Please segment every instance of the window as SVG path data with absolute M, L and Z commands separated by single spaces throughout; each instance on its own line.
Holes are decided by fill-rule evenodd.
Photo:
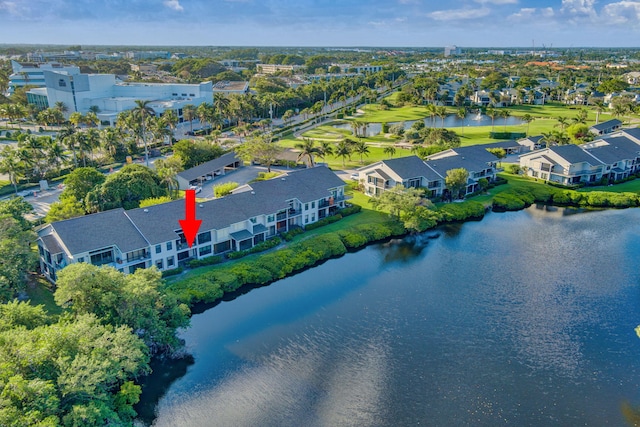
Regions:
M 127 262 L 129 262 L 137 260 L 146 258 L 148 255 L 145 249 L 141 249 L 139 250 L 133 251 L 126 254 Z
M 79 257 L 78 260 L 79 264 L 80 263 L 84 262 L 84 257 Z
M 189 250 L 178 253 L 177 258 L 178 256 L 178 261 L 181 261 L 186 259 L 190 257 Z
M 66 87 L 67 85 L 66 86 L 66 81 L 63 79 L 59 79 L 58 85 L 60 86 L 58 87 Z
M 307 224 L 309 220 L 309 215 L 305 215 L 305 221 L 304 219 L 305 224 Z
M 91 264 L 98 266 L 110 263 L 114 261 L 113 252 L 110 248 L 109 250 L 103 251 L 90 252 L 90 256 Z
M 255 217 L 251 217 L 253 218 L 250 218 L 250 222 L 253 224 L 255 224 L 257 221 Z
M 172 242 L 170 241 L 166 243 L 166 247 L 167 251 L 171 251 L 172 249 Z
M 211 245 L 206 245 L 208 246 L 200 247 L 199 250 L 199 256 L 201 256 L 209 254 L 212 252 L 212 248 Z
M 174 266 L 174 257 L 172 256 L 167 258 L 167 266 L 169 267 Z
M 308 210 L 309 208 L 309 204 L 307 203 L 305 203 L 305 208 L 303 209 Z
M 274 215 L 268 215 L 267 220 L 267 222 L 273 222 L 275 218 L 274 219 Z
M 155 246 L 155 253 L 157 254 L 161 253 L 162 249 L 160 244 L 159 244 Z
M 161 270 L 163 269 L 163 260 L 161 259 L 156 261 L 156 267 Z
M 198 244 L 206 243 L 211 241 L 211 232 L 207 231 L 208 232 L 200 233 L 198 236 Z
M 311 202 L 311 208 L 314 209 L 315 207 L 315 201 Z
M 314 222 L 315 222 L 315 213 L 311 215 L 311 221 Z

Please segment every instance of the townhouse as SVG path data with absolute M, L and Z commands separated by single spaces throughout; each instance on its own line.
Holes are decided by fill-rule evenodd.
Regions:
M 610 134 L 615 132 L 621 129 L 622 125 L 621 121 L 617 119 L 613 119 L 591 126 L 589 129 L 589 131 L 598 136 L 603 135 Z
M 519 157 L 521 167 L 525 170 L 525 174 L 532 177 L 559 183 L 564 185 L 591 184 L 599 183 L 603 181 L 610 183 L 626 178 L 640 170 L 640 129 L 627 129 L 612 135 L 581 145 L 573 145 L 553 146 L 524 154 Z
M 424 161 L 416 156 L 411 156 L 380 161 L 362 168 L 358 169 L 358 180 L 363 184 L 365 194 L 372 196 L 378 196 L 386 190 L 399 185 L 427 189 L 427 197 L 440 197 L 448 194 L 445 182 L 448 170 L 462 168 L 467 170 L 469 174 L 466 190 L 466 195 L 478 190 L 479 186 L 478 181 L 483 178 L 491 182 L 495 179 L 497 158 L 486 150 L 493 147 L 493 143 L 475 146 L 454 148 L 429 156 Z
M 59 270 L 72 263 L 80 262 L 112 266 L 124 273 L 131 273 L 140 268 L 149 268 L 154 265 L 161 271 L 173 269 L 191 259 L 199 259 L 232 251 L 248 249 L 280 232 L 285 232 L 296 226 L 304 227 L 334 213 L 345 206 L 344 182 L 325 166 L 312 168 L 288 173 L 272 180 L 256 182 L 240 187 L 232 195 L 196 204 L 196 216 L 202 223 L 193 246 L 189 248 L 178 222 L 185 214 L 184 199 L 128 211 L 117 209 L 52 223 L 39 229 L 37 242 L 42 273 L 54 283 Z

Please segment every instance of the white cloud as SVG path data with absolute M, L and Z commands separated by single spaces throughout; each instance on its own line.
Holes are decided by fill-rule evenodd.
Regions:
M 597 16 L 596 12 L 594 8 L 595 0 L 562 0 L 562 6 L 559 12 L 567 14 L 571 16 L 582 17 L 589 17 L 593 18 Z
M 547 19 L 553 17 L 555 13 L 552 7 L 548 7 L 546 8 L 521 8 L 519 11 L 508 16 L 508 19 L 512 21 L 529 21 L 535 18 L 543 18 Z
M 611 3 L 603 7 L 601 16 L 604 22 L 615 24 L 636 24 L 640 23 L 640 2 L 636 1 L 619 1 L 621 2 Z
M 163 3 L 165 6 L 176 11 L 178 11 L 182 12 L 184 9 L 182 5 L 180 5 L 179 0 L 165 0 Z
M 487 4 L 487 3 L 496 5 L 511 4 L 516 4 L 520 1 L 518 0 L 473 0 L 476 2 L 482 4 Z
M 489 15 L 490 9 L 484 7 L 479 9 L 455 9 L 435 11 L 427 14 L 427 16 L 435 20 L 443 21 L 462 20 L 466 20 L 480 18 Z

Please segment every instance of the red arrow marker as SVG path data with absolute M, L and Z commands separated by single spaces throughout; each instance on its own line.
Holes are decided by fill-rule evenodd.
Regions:
M 196 219 L 195 210 L 195 190 L 188 189 L 190 190 L 186 190 L 186 197 L 185 201 L 186 205 L 186 219 L 178 221 L 183 231 L 184 235 L 189 247 L 192 247 L 201 224 L 203 220 Z

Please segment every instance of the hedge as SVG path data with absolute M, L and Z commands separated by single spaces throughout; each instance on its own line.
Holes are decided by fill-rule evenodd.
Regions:
M 226 256 L 230 259 L 238 259 L 250 254 L 262 252 L 275 247 L 279 245 L 283 241 L 278 237 L 273 237 L 258 244 L 249 249 L 240 251 L 232 252 Z
M 335 215 L 329 216 L 322 219 L 314 223 L 309 224 L 304 227 L 308 231 L 336 222 L 342 219 L 343 218 L 341 214 L 337 214 Z
M 190 268 L 194 268 L 209 265 L 213 265 L 221 263 L 224 259 L 220 256 L 210 256 L 200 259 L 194 259 L 189 261 L 188 264 Z
M 197 277 L 190 278 L 168 285 L 167 290 L 182 302 L 189 304 L 193 304 L 197 302 L 212 302 L 220 298 L 227 292 L 233 292 L 245 284 L 258 285 L 264 285 L 293 273 L 315 265 L 327 259 L 345 254 L 347 250 L 362 246 L 370 242 L 404 234 L 404 227 L 399 223 L 395 221 L 384 223 L 359 225 L 348 231 L 317 236 L 293 244 L 280 250 L 262 255 L 256 259 L 242 261 L 229 265 L 222 265 Z
M 440 206 L 437 211 L 440 215 L 440 222 L 461 221 L 469 219 L 479 219 L 485 216 L 485 208 L 482 203 L 474 201 L 466 201 L 461 203 L 451 203 Z

